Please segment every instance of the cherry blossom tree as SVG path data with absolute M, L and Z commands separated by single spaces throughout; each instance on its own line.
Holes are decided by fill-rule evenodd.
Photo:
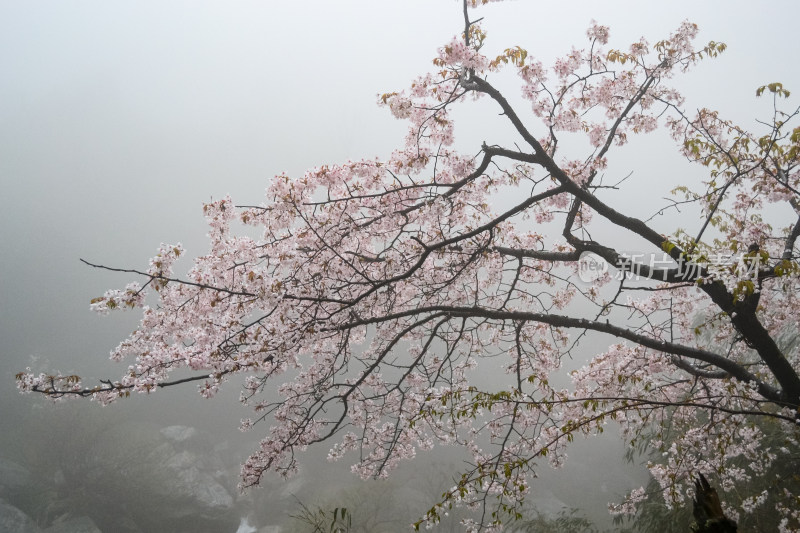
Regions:
M 722 494 L 799 451 L 800 355 L 788 338 L 797 333 L 800 215 L 800 128 L 791 128 L 798 111 L 783 111 L 779 103 L 790 93 L 778 82 L 757 89 L 774 100 L 774 113 L 753 134 L 706 108 L 689 114 L 671 79 L 726 48 L 719 42 L 696 47 L 697 26 L 687 22 L 656 44 L 643 39 L 623 49 L 608 48 L 609 28 L 594 23 L 587 32 L 588 41 L 547 68 L 519 46 L 492 58 L 481 53 L 487 35 L 468 9 L 489 0 L 464 0 L 464 32 L 438 50 L 433 71 L 414 80 L 408 89 L 381 95 L 378 102 L 409 127 L 404 142 L 387 160 L 368 159 L 318 167 L 297 178 L 279 174 L 270 181 L 263 204 L 239 207 L 228 197 L 204 205 L 211 247 L 182 277 L 172 267 L 184 251 L 180 244 L 163 244 L 145 271 L 90 265 L 139 275 L 140 280 L 91 301 L 96 312 L 141 308 L 141 325 L 111 353 L 114 360 L 130 362 L 122 378 L 85 386 L 77 375 L 20 373 L 17 386 L 55 398 L 90 397 L 106 405 L 124 396 L 197 381 L 203 397 L 212 397 L 232 376 L 244 375 L 241 401 L 253 407 L 254 417 L 242 422 L 243 430 L 268 425 L 263 441 L 242 467 L 241 486 L 255 486 L 269 470 L 288 476 L 297 470 L 297 451 L 325 442 L 332 460 L 354 460 L 353 471 L 364 477 L 386 477 L 400 462 L 436 445 L 463 446 L 473 458 L 455 485 L 415 525 L 432 525 L 453 504 L 476 508 L 467 530 L 496 529 L 515 517 L 538 467 L 562 465 L 574 436 L 597 434 L 615 420 L 627 444 L 659 451 L 663 460 L 647 464 L 669 505 L 690 504 L 698 472 L 712 478 Z M 658 213 L 694 208 L 699 223 L 661 233 L 653 220 L 629 216 L 619 199 L 626 186 L 609 167 L 609 154 L 633 137 L 665 127 L 686 159 L 703 167 L 705 179 L 679 188 Z M 474 99 L 483 99 L 505 122 L 504 143 L 488 140 L 470 152 L 455 150 L 455 109 L 470 107 Z M 784 531 L 800 531 L 799 495 L 777 488 L 774 497 Z M 508 99 L 491 81 L 503 69 L 518 74 L 524 108 Z M 641 487 L 610 510 L 630 514 L 649 496 Z M 588 345 L 592 358 L 565 377 L 564 361 Z M 733 518 L 767 500 L 756 494 L 738 509 L 724 509 Z M 499 369 L 507 376 L 486 385 L 485 373 Z M 625 253 L 629 242 L 639 243 L 639 253 Z M 767 425 L 781 439 L 764 440 Z

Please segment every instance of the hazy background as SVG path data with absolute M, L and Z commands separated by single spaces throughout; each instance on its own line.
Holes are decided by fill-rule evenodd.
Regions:
M 463 28 L 460 3 L 454 0 L 242 1 L 126 1 L 90 0 L 53 2 L 0 0 L 0 403 L 0 431 L 12 440 L 27 406 L 40 399 L 16 395 L 13 375 L 29 365 L 116 379 L 125 368 L 107 361 L 107 353 L 132 329 L 138 318 L 134 312 L 99 318 L 88 311 L 89 300 L 131 279 L 83 267 L 78 258 L 119 267 L 144 268 L 161 242 L 183 242 L 190 257 L 206 252 L 201 203 L 230 193 L 236 203 L 259 204 L 268 178 L 284 171 L 295 177 L 317 164 L 386 155 L 401 142 L 405 127 L 375 105 L 379 93 L 406 88 L 414 76 L 429 71 L 436 49 Z M 685 91 L 689 109 L 707 105 L 752 128 L 756 117 L 769 118 L 770 100 L 754 98 L 756 87 L 776 80 L 799 92 L 797 25 L 800 9 L 798 2 L 680 1 L 541 2 L 507 1 L 478 9 L 473 17 L 485 17 L 488 56 L 518 44 L 545 62 L 585 43 L 585 30 L 593 19 L 612 27 L 611 47 L 623 47 L 643 35 L 656 43 L 686 18 L 700 25 L 700 41 L 726 41 L 728 50 L 675 83 Z M 237 434 L 238 421 L 248 413 L 234 401 L 239 392 L 232 390 L 217 401 L 202 401 L 192 385 L 105 409 L 126 421 L 192 425 L 241 443 L 258 436 Z M 618 177 L 635 169 L 632 200 L 641 208 L 642 195 L 663 196 L 672 184 L 691 180 L 677 158 L 642 142 L 628 149 Z M 496 138 L 475 120 L 461 138 L 492 141 Z

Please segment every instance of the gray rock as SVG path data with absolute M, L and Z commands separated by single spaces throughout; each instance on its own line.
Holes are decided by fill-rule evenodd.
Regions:
M 42 531 L 29 516 L 19 509 L 9 504 L 3 500 L 0 500 L 0 530 L 4 533 L 42 533 Z
M 258 533 L 258 528 L 250 524 L 248 517 L 241 517 L 239 525 L 235 533 Z
M 44 530 L 44 533 L 103 533 L 89 517 L 83 516 L 70 518 L 63 521 L 59 521 L 55 523 L 48 528 Z
M 189 496 L 204 507 L 229 509 L 233 504 L 233 498 L 226 488 L 213 478 L 213 471 L 209 472 L 208 466 L 203 458 L 189 451 L 184 451 L 176 454 L 168 460 L 166 465 L 177 473 L 176 486 L 182 493 Z
M 191 427 L 176 425 L 160 429 L 160 442 L 152 448 L 151 462 L 160 465 L 162 477 L 153 489 L 155 494 L 167 504 L 159 510 L 163 515 L 163 531 L 200 532 L 236 531 L 241 515 L 232 496 L 236 478 L 224 469 L 224 464 L 219 456 L 197 430 Z
M 62 468 L 57 468 L 54 473 L 53 478 L 54 484 L 59 487 L 65 485 L 66 481 L 64 472 Z
M 173 425 L 161 429 L 160 431 L 163 436 L 173 442 L 180 443 L 191 439 L 197 436 L 197 431 L 195 428 L 181 425 Z
M 0 496 L 6 496 L 18 492 L 28 486 L 32 482 L 30 472 L 24 467 L 10 460 L 0 457 Z

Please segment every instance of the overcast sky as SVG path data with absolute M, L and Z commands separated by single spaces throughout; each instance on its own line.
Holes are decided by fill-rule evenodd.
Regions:
M 89 367 L 98 360 L 114 379 L 125 369 L 105 362 L 109 350 L 134 326 L 136 315 L 100 318 L 88 312 L 89 300 L 111 287 L 122 287 L 130 278 L 91 270 L 79 263 L 79 258 L 115 266 L 142 268 L 161 242 L 183 242 L 191 256 L 205 252 L 201 202 L 230 193 L 237 203 L 259 203 L 268 178 L 284 170 L 295 177 L 314 165 L 362 157 L 385 156 L 402 141 L 403 125 L 375 105 L 377 94 L 407 87 L 414 76 L 429 71 L 436 49 L 464 27 L 456 0 L 364 0 L 218 1 L 0 0 L 0 373 L 0 399 L 8 401 L 14 373 L 27 367 L 30 355 L 41 356 L 62 370 L 96 375 Z M 768 102 L 754 99 L 756 86 L 779 80 L 800 95 L 797 28 L 800 6 L 796 1 L 750 2 L 738 1 L 563 1 L 517 0 L 479 8 L 489 34 L 488 50 L 497 51 L 519 44 L 546 61 L 586 43 L 584 33 L 592 18 L 612 27 L 612 46 L 623 47 L 643 35 L 655 43 L 687 18 L 701 26 L 700 41 L 725 41 L 730 47 L 719 59 L 705 62 L 677 85 L 684 88 L 690 106 L 714 107 L 752 127 L 756 116 L 768 117 Z M 643 151 L 632 158 L 642 179 L 664 180 L 663 153 Z M 473 127 L 470 135 L 492 142 L 492 132 Z M 193 389 L 181 394 L 195 399 Z M 231 418 L 232 431 L 240 416 Z

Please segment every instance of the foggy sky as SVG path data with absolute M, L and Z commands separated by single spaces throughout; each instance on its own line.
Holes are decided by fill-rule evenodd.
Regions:
M 456 0 L 242 1 L 0 1 L 0 305 L 0 400 L 7 407 L 35 399 L 15 395 L 13 374 L 30 365 L 31 354 L 50 361 L 52 369 L 117 378 L 126 366 L 107 363 L 107 353 L 136 325 L 135 313 L 98 317 L 88 311 L 89 300 L 132 279 L 83 267 L 78 258 L 119 267 L 143 268 L 162 242 L 182 242 L 191 257 L 206 252 L 201 203 L 230 193 L 236 203 L 260 203 L 267 178 L 284 171 L 295 177 L 314 165 L 385 155 L 401 144 L 405 126 L 375 105 L 377 94 L 407 88 L 414 76 L 429 71 L 436 49 L 464 27 Z M 687 18 L 701 26 L 699 42 L 724 41 L 730 48 L 717 59 L 704 62 L 675 84 L 684 89 L 688 108 L 709 106 L 751 128 L 756 117 L 769 118 L 769 100 L 755 100 L 755 87 L 779 80 L 800 96 L 797 27 L 800 5 L 792 1 L 550 2 L 533 0 L 503 2 L 478 9 L 489 35 L 486 48 L 495 53 L 518 44 L 545 62 L 587 42 L 584 33 L 592 18 L 611 27 L 611 46 L 623 47 L 644 34 L 654 44 Z M 168 423 L 200 424 L 214 420 L 232 434 L 246 411 L 229 402 L 201 402 L 192 385 L 181 391 L 166 391 L 138 411 L 120 408 L 128 416 L 160 416 Z M 641 150 L 628 156 L 637 190 L 667 191 L 665 184 L 682 181 L 664 162 L 676 162 L 675 156 Z M 495 135 L 472 122 L 461 138 L 492 143 Z M 8 408 L 0 409 L 0 430 L 9 431 Z

